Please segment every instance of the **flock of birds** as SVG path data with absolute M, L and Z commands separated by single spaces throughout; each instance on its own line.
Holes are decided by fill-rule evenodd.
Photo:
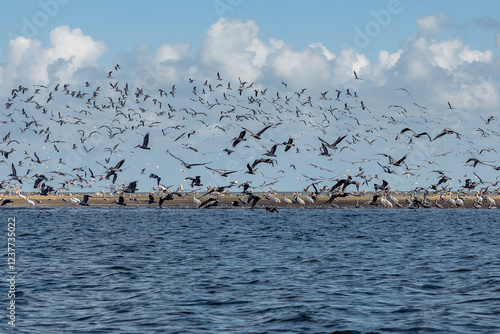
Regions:
M 148 203 L 161 206 L 164 202 L 190 196 L 198 208 L 218 206 L 222 197 L 237 193 L 233 206 L 247 205 L 253 208 L 262 199 L 275 203 L 306 205 L 314 203 L 322 194 L 333 207 L 338 198 L 371 194 L 371 205 L 402 206 L 394 196 L 402 193 L 390 185 L 407 181 L 406 207 L 439 207 L 446 203 L 460 207 L 463 196 L 474 196 L 474 206 L 494 208 L 496 204 L 489 194 L 498 194 L 497 144 L 499 136 L 497 117 L 478 115 L 468 119 L 448 102 L 444 107 L 449 114 L 446 120 L 437 116 L 443 111 L 434 111 L 414 101 L 410 91 L 404 88 L 394 90 L 399 102 L 381 110 L 364 102 L 362 94 L 349 88 L 313 93 L 306 89 L 290 90 L 284 81 L 273 92 L 261 85 L 238 78 L 237 83 L 226 80 L 218 73 L 209 79 L 188 79 L 179 85 L 153 90 L 120 82 L 126 76 L 118 64 L 101 79 L 74 87 L 66 82 L 49 85 L 20 85 L 12 89 L 0 117 L 2 133 L 0 137 L 0 168 L 4 168 L 4 179 L 0 181 L 0 188 L 8 195 L 14 194 L 32 206 L 37 205 L 44 196 L 57 195 L 74 205 L 88 206 L 90 197 L 119 197 L 113 204 L 126 206 L 126 196 L 132 201 L 138 192 L 149 193 Z M 280 195 L 276 189 L 282 184 L 293 184 L 291 180 L 303 184 L 304 200 L 301 192 Z M 451 166 L 465 168 L 457 178 L 447 169 Z M 354 71 L 353 85 L 357 87 L 362 78 Z M 441 196 L 433 204 L 428 197 L 433 194 Z M 266 206 L 267 211 L 275 212 L 277 208 Z M 13 201 L 3 198 L 1 206 Z

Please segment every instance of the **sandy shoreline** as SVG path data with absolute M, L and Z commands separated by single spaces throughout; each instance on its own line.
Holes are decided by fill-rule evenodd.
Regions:
M 28 195 L 28 199 L 32 200 L 36 205 L 31 205 L 25 200 L 17 196 L 7 195 L 2 196 L 3 200 L 9 199 L 13 201 L 0 207 L 0 208 L 15 207 L 23 208 L 28 207 L 40 208 L 61 207 L 148 207 L 152 208 L 159 207 L 158 201 L 161 197 L 157 195 L 154 196 L 154 203 L 148 203 L 148 194 L 136 194 L 133 196 L 124 196 L 124 205 L 117 205 L 118 195 L 102 197 L 102 196 L 91 195 L 88 200 L 88 206 L 70 203 L 70 197 L 67 193 L 62 196 L 58 195 L 42 196 Z M 328 202 L 329 196 L 318 196 L 315 203 L 309 204 L 306 200 L 304 206 L 297 202 L 295 202 L 289 205 L 283 201 L 283 196 L 279 195 L 281 203 L 277 203 L 271 199 L 267 199 L 262 196 L 255 206 L 256 209 L 273 208 L 286 209 L 284 208 L 299 209 L 330 208 L 385 208 L 379 198 L 376 205 L 369 204 L 373 195 L 355 196 L 350 196 L 342 198 L 337 198 L 331 206 Z M 216 198 L 220 202 L 215 206 L 208 207 L 209 209 L 218 208 L 251 208 L 251 203 L 243 203 L 239 201 L 237 196 L 232 195 Z M 439 201 L 439 195 L 431 195 L 428 199 L 431 208 L 437 208 L 436 201 L 444 208 L 473 208 L 475 197 L 471 196 L 463 199 L 464 203 L 462 206 L 451 205 L 448 201 Z M 165 200 L 162 204 L 162 208 L 174 207 L 179 208 L 197 208 L 192 195 L 188 195 L 184 198 L 175 196 L 173 200 Z M 393 205 L 392 209 L 407 208 L 406 198 L 402 196 L 394 196 L 399 202 L 400 206 Z M 204 197 L 198 197 L 202 202 L 207 199 L 216 197 L 208 195 Z M 488 203 L 485 198 L 481 208 L 488 209 Z M 500 196 L 490 196 L 498 203 L 500 203 Z M 73 196 L 83 201 L 83 194 Z M 236 200 L 240 206 L 232 205 Z

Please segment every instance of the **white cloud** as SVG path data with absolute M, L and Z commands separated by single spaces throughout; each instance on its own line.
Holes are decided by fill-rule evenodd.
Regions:
M 46 84 L 50 81 L 50 76 L 54 76 L 56 80 L 63 82 L 70 82 L 73 74 L 80 69 L 87 67 L 96 67 L 99 58 L 107 49 L 105 42 L 96 42 L 89 36 L 85 36 L 80 29 L 75 29 L 71 30 L 68 26 L 60 26 L 51 31 L 50 36 L 51 45 L 47 48 L 43 48 L 40 41 L 23 37 L 18 37 L 9 41 L 7 53 L 8 64 L 2 70 L 4 84 L 11 85 L 18 78 L 26 82 L 30 82 L 38 84 Z
M 334 70 L 333 73 L 335 82 L 343 84 L 347 82 L 352 80 L 354 77 L 353 71 L 356 71 L 360 77 L 367 77 L 362 73 L 369 71 L 370 62 L 367 57 L 363 54 L 358 53 L 353 50 L 347 49 L 342 49 L 335 60 Z
M 255 22 L 251 20 L 245 22 L 223 18 L 220 19 L 208 29 L 205 37 L 202 42 L 200 50 L 200 56 L 201 66 L 210 68 L 214 71 L 219 71 L 223 76 L 224 74 L 240 76 L 248 81 L 253 81 L 257 79 L 261 73 L 259 68 L 263 63 L 269 52 L 268 48 L 258 41 L 259 28 Z
M 439 32 L 443 25 L 447 24 L 450 20 L 450 17 L 446 16 L 446 15 L 442 13 L 438 15 L 429 15 L 421 17 L 417 21 L 417 25 L 419 29 L 420 33 L 429 34 L 433 34 Z

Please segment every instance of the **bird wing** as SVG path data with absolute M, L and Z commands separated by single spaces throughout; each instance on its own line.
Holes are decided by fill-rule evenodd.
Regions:
M 147 147 L 149 143 L 149 138 L 150 134 L 149 132 L 144 136 L 143 143 L 143 147 Z
M 121 167 L 125 161 L 125 159 L 122 159 L 122 160 L 118 162 L 114 168 L 117 169 L 121 168 Z

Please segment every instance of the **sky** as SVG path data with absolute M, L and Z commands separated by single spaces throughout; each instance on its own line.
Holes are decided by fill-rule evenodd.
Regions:
M 81 145 L 73 145 L 79 125 L 87 134 L 116 119 L 117 111 L 91 109 L 85 98 L 78 101 L 62 97 L 46 102 L 53 87 L 67 83 L 76 91 L 92 93 L 96 86 L 102 87 L 97 104 L 113 103 L 112 110 L 120 99 L 110 85 L 117 82 L 122 91 L 126 82 L 130 87 L 130 99 L 120 108 L 129 120 L 120 136 L 122 149 L 108 164 L 126 157 L 128 166 L 118 181 L 129 182 L 136 178 L 135 173 L 145 168 L 140 183 L 146 191 L 155 183 L 147 177 L 150 172 L 168 171 L 171 180 L 164 182 L 177 185 L 188 175 L 201 174 L 208 177 L 206 184 L 222 185 L 232 179 L 242 182 L 253 176 L 255 184 L 266 183 L 264 176 L 244 174 L 246 163 L 261 157 L 274 142 L 283 142 L 292 137 L 301 153 L 276 158 L 277 167 L 258 165 L 268 175 L 279 176 L 279 182 L 272 186 L 282 190 L 299 189 L 318 177 L 325 184 L 336 178 L 364 173 L 375 178 L 363 186 L 371 190 L 373 182 L 384 179 L 401 189 L 431 185 L 439 175 L 436 169 L 452 173 L 452 186 L 457 187 L 466 178 L 476 179 L 479 174 L 493 182 L 497 172 L 490 167 L 498 161 L 496 128 L 500 99 L 498 87 L 500 34 L 500 4 L 496 1 L 437 1 L 394 0 L 382 1 L 280 1 L 221 0 L 205 1 L 105 1 L 39 0 L 39 1 L 0 1 L 0 97 L 8 103 L 14 87 L 43 88 L 34 97 L 51 112 L 42 114 L 24 99 L 15 98 L 10 109 L 17 112 L 2 125 L 2 136 L 10 132 L 21 143 L 1 167 L 8 173 L 12 163 L 22 161 L 36 150 L 47 157 L 45 164 L 19 165 L 21 172 L 70 168 L 57 163 L 78 151 L 78 163 L 86 162 L 98 171 L 109 152 L 104 148 L 117 143 L 116 138 L 104 138 L 96 144 L 94 153 L 81 153 Z M 30 117 L 51 128 L 51 136 L 61 138 L 60 147 L 69 146 L 67 156 L 49 150 L 47 142 L 39 143 L 39 130 L 21 131 L 25 116 L 18 113 L 24 107 Z M 213 168 L 239 170 L 230 179 L 222 179 L 206 170 L 186 171 L 166 152 L 166 148 L 182 158 L 209 162 Z M 220 149 L 231 146 L 232 140 L 245 128 L 254 132 L 268 124 L 273 124 L 261 141 L 249 137 L 247 146 L 228 156 L 220 155 Z M 221 88 L 210 91 L 202 101 L 193 91 L 194 86 L 201 92 L 207 79 L 215 87 L 218 83 L 216 72 L 224 79 L 219 82 L 225 87 L 231 81 L 234 103 L 219 104 L 225 91 Z M 425 143 L 400 131 L 407 127 L 417 132 L 427 131 L 433 138 L 447 127 L 464 136 L 447 135 L 435 142 Z M 406 156 L 413 167 L 405 171 L 394 165 L 395 173 L 386 173 L 380 165 L 391 166 L 382 153 L 396 157 Z M 321 137 L 330 143 L 344 134 L 349 136 L 332 156 L 320 156 Z M 154 148 L 149 156 L 134 147 L 149 130 Z M 184 132 L 195 130 L 196 134 L 179 138 L 181 130 L 167 127 L 175 123 L 185 125 Z M 148 110 L 141 116 L 143 130 L 131 120 L 140 107 Z M 132 94 L 141 87 L 152 98 L 139 102 Z M 244 116 L 218 119 L 233 108 Z M 486 161 L 472 168 L 466 162 L 471 156 Z M 277 94 L 292 98 L 290 104 L 276 103 Z M 240 100 L 235 92 L 242 80 L 247 82 Z M 71 117 L 88 117 L 80 124 L 72 124 L 67 120 Z M 175 84 L 176 95 L 158 96 L 160 88 L 169 93 Z M 256 89 L 259 107 L 244 104 L 253 98 Z M 59 126 L 55 114 L 69 123 Z M 209 113 L 205 115 L 191 114 L 190 110 Z M 335 100 L 336 90 L 341 91 L 341 99 Z M 150 101 L 163 101 L 163 108 Z M 354 70 L 362 80 L 355 80 Z M 162 118 L 170 111 L 170 119 Z M 3 150 L 11 149 L 4 142 Z M 320 98 L 327 91 L 327 99 Z

